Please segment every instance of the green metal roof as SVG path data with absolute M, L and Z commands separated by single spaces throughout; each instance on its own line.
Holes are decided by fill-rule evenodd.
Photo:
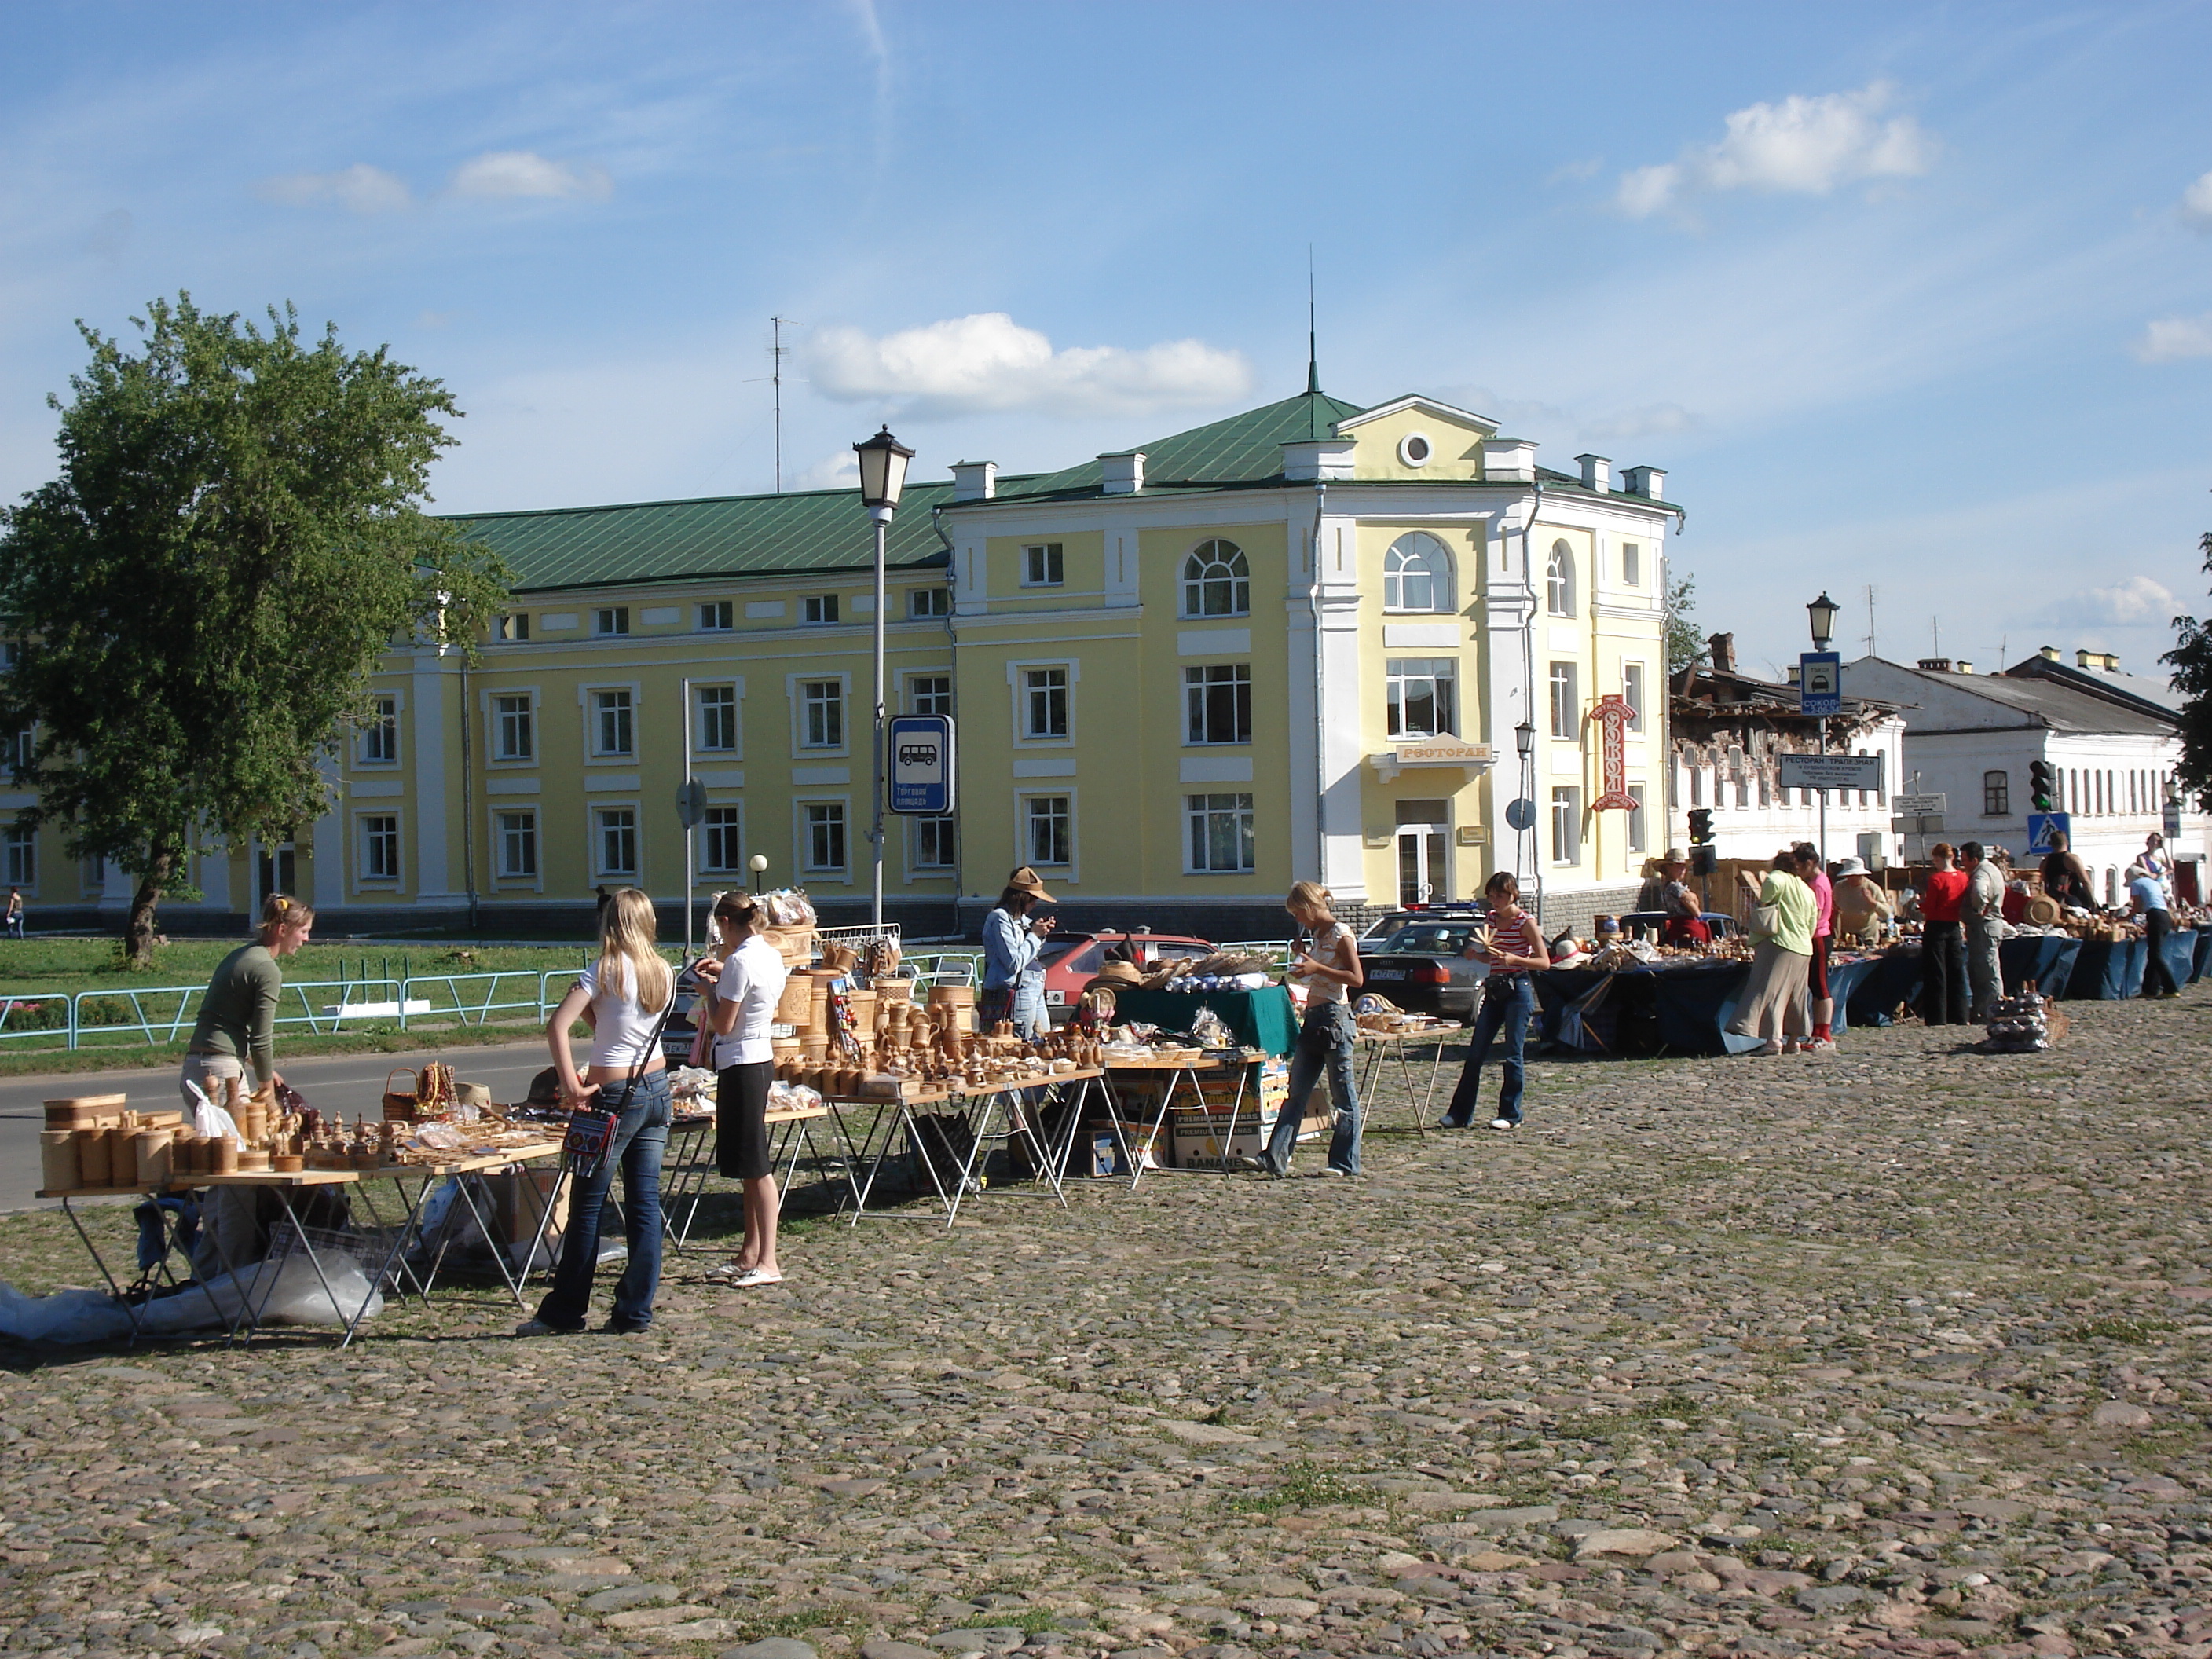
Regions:
M 505 513 L 449 515 L 463 536 L 489 544 L 511 565 L 517 592 L 641 583 L 717 575 L 749 576 L 870 568 L 872 564 L 872 527 L 855 489 L 842 489 Z M 907 568 L 943 564 L 946 556 L 931 521 L 931 508 L 949 503 L 953 485 L 948 480 L 908 485 L 887 537 L 887 563 Z
M 1154 441 L 1132 447 L 1146 453 L 1144 488 L 1148 494 L 1157 489 L 1263 483 L 1283 477 L 1281 445 L 1286 441 L 1331 436 L 1334 422 L 1360 412 L 1361 407 L 1315 392 L 1304 393 Z M 1000 479 L 997 498 L 1099 494 L 1103 488 L 1101 463 L 1095 459 L 1056 472 L 1024 479 Z

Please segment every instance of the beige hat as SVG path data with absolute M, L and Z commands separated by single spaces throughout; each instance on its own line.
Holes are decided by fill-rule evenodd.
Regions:
M 1110 960 L 1103 964 L 1090 983 L 1093 986 L 1103 985 L 1138 986 L 1143 981 L 1144 975 L 1134 964 L 1121 960 Z
M 1054 898 L 1045 888 L 1036 872 L 1030 866 L 1022 866 L 1012 872 L 1006 884 L 1006 888 L 1025 893 L 1036 900 L 1050 902 Z
M 1868 873 L 1866 866 L 1861 860 L 1856 857 L 1844 859 L 1838 867 L 1836 874 L 1839 878 Z
M 1681 848 L 1669 848 L 1665 852 L 1661 861 L 1668 864 L 1686 864 L 1688 860 L 1686 854 Z
M 483 1108 L 488 1108 L 494 1104 L 489 1086 L 479 1083 L 462 1082 L 456 1086 L 456 1097 L 460 1103 Z
M 2028 921 L 2041 926 L 2057 925 L 2063 918 L 2063 908 L 2057 899 L 2048 894 L 2037 894 L 2028 898 L 2025 909 L 2025 916 Z

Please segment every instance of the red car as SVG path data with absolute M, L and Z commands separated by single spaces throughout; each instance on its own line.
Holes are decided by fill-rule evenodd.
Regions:
M 1049 1015 L 1058 1023 L 1073 1006 L 1082 990 L 1103 964 L 1109 949 L 1128 942 L 1139 966 L 1146 968 L 1162 958 L 1202 957 L 1215 953 L 1215 945 L 1194 937 L 1144 933 L 1054 933 L 1046 937 L 1038 959 L 1044 969 L 1044 1000 Z

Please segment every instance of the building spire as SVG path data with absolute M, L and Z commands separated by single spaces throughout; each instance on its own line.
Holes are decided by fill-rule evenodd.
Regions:
M 1317 339 L 1316 324 L 1315 288 L 1312 246 L 1310 243 L 1309 252 L 1309 374 L 1307 392 L 1310 396 L 1318 396 L 1321 391 L 1317 365 Z

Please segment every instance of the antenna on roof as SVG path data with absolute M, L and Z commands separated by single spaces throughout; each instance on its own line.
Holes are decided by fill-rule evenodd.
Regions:
M 790 350 L 781 344 L 781 325 L 785 319 L 772 316 L 772 379 L 774 389 L 775 459 L 775 493 L 781 495 L 781 360 Z
M 1318 378 L 1313 244 L 1309 244 L 1309 374 L 1307 392 L 1310 396 L 1319 395 L 1321 388 Z M 1319 434 L 1309 434 L 1316 437 Z

